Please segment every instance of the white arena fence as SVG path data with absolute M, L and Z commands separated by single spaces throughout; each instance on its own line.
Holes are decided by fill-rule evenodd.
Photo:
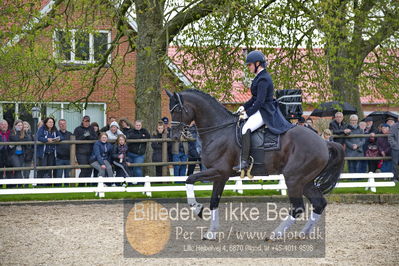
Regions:
M 185 184 L 175 184 L 171 182 L 184 182 L 188 176 L 173 177 L 175 176 L 151 177 L 147 176 L 145 177 L 115 177 L 107 178 L 101 177 L 91 178 L 51 178 L 29 179 L 0 179 L 0 185 L 25 185 L 30 184 L 34 185 L 41 184 L 65 184 L 88 183 L 97 183 L 97 186 L 89 187 L 64 187 L 42 188 L 12 188 L 0 189 L 0 195 L 38 194 L 61 193 L 86 193 L 95 192 L 100 198 L 105 197 L 105 193 L 110 192 L 141 192 L 152 198 L 152 192 L 162 192 L 185 191 Z M 256 176 L 252 179 L 236 177 L 231 177 L 228 181 L 235 181 L 235 184 L 226 184 L 225 190 L 232 190 L 242 194 L 244 190 L 279 190 L 283 196 L 287 194 L 287 189 L 283 175 L 272 175 L 268 176 Z M 375 193 L 377 187 L 394 187 L 396 183 L 392 181 L 393 173 L 373 173 L 340 174 L 340 181 L 349 180 L 349 182 L 338 182 L 336 188 L 362 188 L 369 189 Z M 211 191 L 214 186 L 210 185 L 197 185 L 193 187 L 197 191 Z M 118 183 L 143 183 L 143 185 L 131 186 L 112 186 L 109 184 Z M 256 183 L 252 184 L 248 182 L 243 183 L 243 181 L 277 181 L 277 184 L 262 184 Z M 151 184 L 155 182 L 166 182 L 172 185 L 159 184 L 155 186 Z

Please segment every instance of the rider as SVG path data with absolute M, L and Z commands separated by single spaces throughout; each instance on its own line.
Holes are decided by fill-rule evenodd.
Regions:
M 240 106 L 236 112 L 241 113 L 240 118 L 244 119 L 248 119 L 242 129 L 243 138 L 242 139 L 241 163 L 238 165 L 233 167 L 233 170 L 238 171 L 242 169 L 248 169 L 249 165 L 250 140 L 250 133 L 266 124 L 270 131 L 275 134 L 282 134 L 294 126 L 284 118 L 279 109 L 277 101 L 273 99 L 274 89 L 273 83 L 270 75 L 266 70 L 266 60 L 263 53 L 255 50 L 248 53 L 245 62 L 251 73 L 255 73 L 256 75 L 251 84 L 251 90 L 252 98 L 242 106 Z

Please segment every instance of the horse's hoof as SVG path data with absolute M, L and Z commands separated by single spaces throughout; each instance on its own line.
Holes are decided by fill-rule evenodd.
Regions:
M 215 241 L 216 239 L 216 232 L 207 231 L 204 235 L 203 234 L 202 240 L 206 240 Z
M 198 214 L 197 214 L 199 218 L 203 219 L 203 210 L 204 208 L 201 204 L 201 208 Z

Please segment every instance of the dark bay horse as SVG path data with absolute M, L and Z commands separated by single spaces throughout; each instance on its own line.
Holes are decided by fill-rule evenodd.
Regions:
M 179 138 L 189 124 L 195 121 L 202 144 L 202 153 L 201 160 L 207 169 L 198 173 L 190 175 L 186 181 L 187 195 L 188 202 L 195 211 L 197 215 L 202 216 L 203 205 L 196 201 L 194 193 L 193 186 L 196 181 L 213 181 L 213 190 L 210 204 L 211 214 L 211 224 L 204 238 L 209 239 L 215 239 L 217 230 L 219 226 L 218 213 L 218 205 L 226 183 L 230 176 L 238 175 L 231 168 L 239 162 L 240 156 L 240 149 L 236 141 L 235 132 L 238 116 L 233 114 L 211 96 L 198 90 L 186 90 L 179 93 L 173 93 L 166 91 L 170 99 L 170 110 L 172 118 L 172 138 Z M 279 236 L 292 225 L 304 209 L 303 195 L 308 198 L 312 205 L 314 219 L 310 219 L 302 231 L 306 235 L 312 229 L 322 213 L 327 203 L 323 195 L 334 188 L 342 170 L 344 162 L 344 151 L 341 145 L 333 142 L 327 142 L 310 130 L 301 126 L 296 126 L 280 136 L 281 146 L 280 150 L 266 152 L 265 159 L 265 165 L 269 174 L 284 174 L 288 195 L 292 206 L 290 216 L 273 232 L 274 236 Z

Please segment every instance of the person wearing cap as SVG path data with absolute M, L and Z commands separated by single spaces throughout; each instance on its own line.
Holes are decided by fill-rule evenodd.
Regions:
M 124 135 L 120 129 L 119 130 L 119 125 L 116 121 L 112 121 L 110 125 L 110 129 L 107 131 L 106 132 L 107 135 L 109 140 L 116 140 L 119 135 Z
M 249 156 L 251 137 L 250 139 L 250 134 L 257 129 L 266 124 L 270 131 L 275 134 L 282 134 L 294 126 L 286 120 L 279 109 L 277 101 L 273 98 L 274 92 L 274 88 L 271 76 L 266 70 L 266 59 L 263 53 L 255 50 L 248 53 L 245 62 L 250 72 L 255 74 L 256 76 L 253 80 L 250 88 L 252 97 L 248 102 L 238 108 L 237 113 L 240 113 L 240 119 L 248 119 L 242 129 L 242 141 L 241 160 L 237 165 L 233 167 L 233 170 L 238 171 L 243 169 L 245 170 L 249 168 Z
M 108 121 L 107 125 L 100 129 L 100 132 L 106 132 L 110 129 L 110 125 L 111 123 L 116 121 L 117 120 L 114 116 L 110 116 L 109 118 L 108 116 Z
M 97 135 L 93 128 L 90 124 L 90 116 L 83 116 L 81 125 L 75 128 L 74 133 L 76 140 L 97 140 Z M 92 142 L 87 144 L 76 144 L 76 157 L 78 164 L 84 165 L 88 165 L 90 157 L 92 153 L 93 147 Z M 93 169 L 91 168 L 82 168 L 79 177 L 90 177 L 92 173 Z M 84 184 L 80 184 L 81 186 Z

